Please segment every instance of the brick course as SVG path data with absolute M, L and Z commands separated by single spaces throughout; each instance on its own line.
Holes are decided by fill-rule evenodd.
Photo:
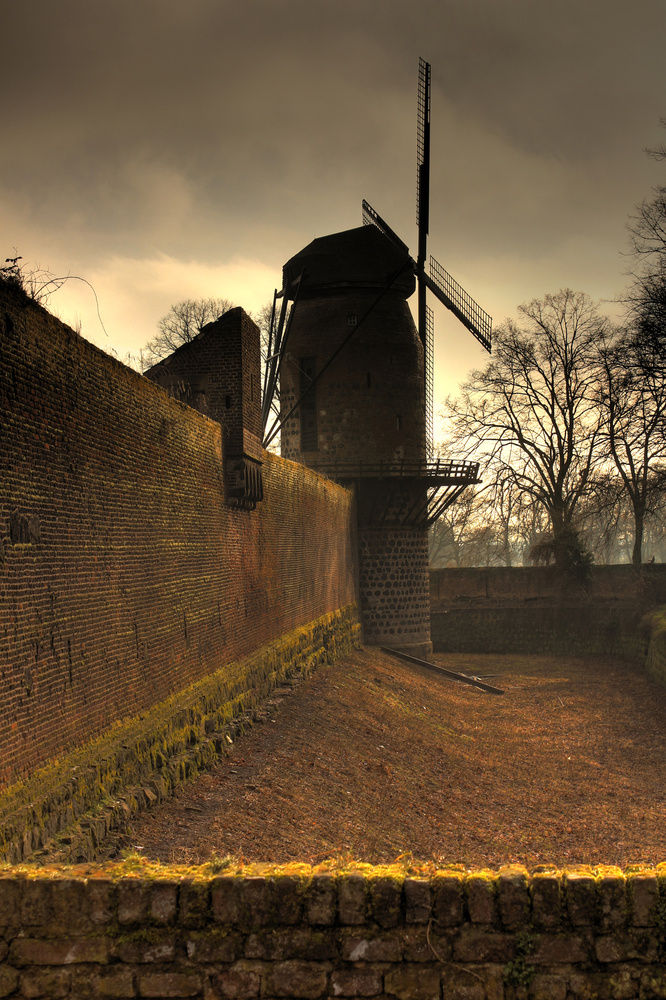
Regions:
M 442 652 L 495 653 L 549 653 L 557 655 L 585 655 L 608 656 L 641 663 L 645 662 L 650 630 L 645 615 L 666 602 L 666 565 L 646 565 L 637 570 L 630 565 L 592 566 L 591 578 L 585 586 L 557 579 L 552 567 L 501 567 L 430 569 L 431 632 L 435 650 Z M 646 667 L 662 684 L 666 675 L 657 620 L 652 623 L 653 643 Z
M 225 502 L 224 469 L 225 427 L 171 398 L 163 390 L 94 347 L 17 290 L 2 285 L 0 299 L 0 563 L 0 788 L 15 782 L 60 753 L 106 730 L 112 720 L 139 714 L 179 690 L 284 633 L 354 601 L 354 550 L 350 493 L 301 466 L 264 453 L 264 501 L 252 512 L 229 508 Z

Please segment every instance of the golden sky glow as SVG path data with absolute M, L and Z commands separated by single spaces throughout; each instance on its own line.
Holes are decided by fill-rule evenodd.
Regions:
M 108 338 L 99 325 L 91 292 L 82 282 L 70 282 L 51 298 L 50 307 L 101 347 L 137 353 L 171 303 L 190 296 L 226 297 L 254 311 L 271 297 L 285 261 L 315 237 L 359 225 L 364 196 L 415 251 L 415 125 L 418 56 L 432 63 L 432 170 L 430 251 L 499 323 L 521 302 L 569 286 L 610 301 L 626 287 L 626 221 L 633 207 L 664 179 L 663 165 L 647 159 L 642 150 L 663 140 L 657 121 L 666 114 L 666 75 L 663 70 L 666 8 L 661 0 L 555 0 L 548 4 L 527 0 L 425 0 L 408 5 L 390 0 L 248 1 L 186 0 L 39 0 L 3 5 L 2 82 L 3 141 L 0 150 L 0 255 L 18 254 L 57 274 L 79 274 L 95 286 Z M 470 367 L 484 364 L 485 354 L 467 332 L 437 307 L 436 397 L 451 392 Z

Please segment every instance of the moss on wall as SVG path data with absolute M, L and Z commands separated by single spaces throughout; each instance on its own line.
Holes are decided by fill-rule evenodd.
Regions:
M 0 734 L 0 788 L 9 786 L 70 749 L 105 732 L 111 720 L 137 716 L 225 664 L 240 660 L 277 637 L 356 600 L 353 497 L 350 492 L 308 469 L 267 453 L 263 455 L 264 499 L 253 512 L 228 506 L 224 475 L 228 428 L 169 397 L 165 391 L 89 343 L 43 309 L 0 283 Z
M 359 642 L 360 630 L 356 606 L 352 604 L 295 630 L 266 645 L 248 657 L 222 667 L 137 716 L 117 723 L 107 732 L 36 772 L 29 780 L 17 783 L 0 795 L 0 859 L 14 864 L 26 858 L 93 859 L 99 844 L 111 830 L 121 829 L 131 816 L 168 796 L 178 784 L 196 775 L 224 751 L 240 729 L 251 724 L 256 708 L 279 683 L 296 674 L 306 675 L 322 662 L 329 662 Z

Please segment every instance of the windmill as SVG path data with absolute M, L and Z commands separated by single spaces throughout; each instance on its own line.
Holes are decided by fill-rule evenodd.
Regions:
M 430 291 L 490 350 L 491 319 L 432 257 L 426 271 L 428 222 L 430 135 L 430 66 L 421 59 L 419 71 L 417 204 L 419 243 L 416 261 L 403 241 L 367 202 L 363 202 L 363 226 L 316 238 L 284 263 L 282 291 L 275 296 L 264 381 L 263 414 L 264 448 L 281 432 L 281 457 L 308 466 L 354 491 L 358 564 L 358 587 L 365 643 L 390 646 L 419 657 L 431 652 L 428 562 L 428 528 L 471 485 L 478 483 L 479 462 L 444 460 L 432 454 L 432 387 L 433 321 L 425 296 Z M 418 330 L 407 302 L 418 286 Z
M 417 173 L 416 216 L 418 228 L 418 248 L 416 261 L 410 256 L 408 247 L 390 226 L 365 199 L 362 204 L 362 220 L 364 225 L 373 225 L 386 236 L 407 260 L 407 266 L 415 276 L 418 290 L 418 332 L 424 351 L 424 390 L 427 449 L 432 459 L 433 422 L 434 317 L 425 297 L 428 290 L 465 326 L 487 351 L 491 351 L 492 319 L 432 255 L 426 269 L 429 222 L 431 65 L 421 58 L 419 65 L 417 120 Z M 276 398 L 282 365 L 286 352 L 291 320 L 296 309 L 303 279 L 308 277 L 302 273 L 285 283 L 281 291 L 275 293 L 263 388 L 263 410 L 264 446 L 268 445 L 284 424 L 286 417 L 280 417 Z M 295 401 L 287 417 L 294 411 L 309 392 L 309 385 L 303 395 Z M 346 340 L 335 354 L 346 345 Z
M 428 438 L 432 442 L 433 356 L 434 350 L 434 326 L 432 310 L 427 304 L 426 295 L 428 289 L 464 325 L 487 351 L 491 351 L 492 319 L 441 265 L 432 255 L 426 271 L 427 239 L 429 231 L 431 70 L 429 63 L 420 57 L 419 65 L 417 120 L 417 163 L 416 218 L 418 229 L 418 248 L 416 261 L 412 260 L 418 288 L 418 330 L 425 354 L 425 377 L 426 423 Z M 376 226 L 399 248 L 408 252 L 407 246 L 367 201 L 363 199 L 362 208 L 363 224 Z

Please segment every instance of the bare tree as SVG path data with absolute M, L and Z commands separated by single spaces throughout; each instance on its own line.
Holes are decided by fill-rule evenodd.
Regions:
M 631 516 L 623 483 L 615 469 L 607 465 L 594 473 L 590 478 L 588 491 L 579 505 L 577 516 L 577 523 L 584 533 L 586 542 L 597 563 L 606 564 L 630 561 L 633 538 L 627 546 L 627 538 L 631 528 Z
M 645 199 L 637 208 L 629 223 L 630 251 L 634 258 L 633 282 L 626 300 L 631 321 L 642 342 L 647 343 L 649 350 L 659 347 L 663 374 L 666 352 L 666 186 L 660 185 L 654 188 L 653 199 Z M 666 144 L 645 151 L 656 160 L 666 160 Z M 660 124 L 666 128 L 666 118 L 662 118 Z
M 483 370 L 474 371 L 461 388 L 460 398 L 447 403 L 459 449 L 487 458 L 496 475 L 509 482 L 547 513 L 552 533 L 554 558 L 559 567 L 566 565 L 567 551 L 558 548 L 558 539 L 566 539 L 569 548 L 577 506 L 587 490 L 590 477 L 600 457 L 599 442 L 601 415 L 595 385 L 600 344 L 606 343 L 607 320 L 599 315 L 595 304 L 584 294 L 566 289 L 519 307 L 525 324 L 521 327 L 510 321 L 497 331 L 493 358 Z
M 193 340 L 206 324 L 215 320 L 234 306 L 230 300 L 222 298 L 184 299 L 171 306 L 168 313 L 157 322 L 158 333 L 145 345 L 143 357 L 143 369 L 147 369 L 172 353 L 179 347 Z
M 441 515 L 430 531 L 430 561 L 432 566 L 443 565 L 470 566 L 480 565 L 510 566 L 523 561 L 524 553 L 544 534 L 544 515 L 542 509 L 533 503 L 530 497 L 520 491 L 503 466 L 490 462 L 484 467 L 481 485 L 465 491 L 459 499 Z M 450 442 L 437 448 L 440 455 L 459 453 Z
M 497 560 L 507 566 L 525 562 L 526 556 L 537 541 L 542 538 L 547 529 L 548 520 L 542 507 L 534 503 L 530 494 L 520 489 L 516 482 L 516 466 L 509 470 L 501 464 L 493 471 L 492 465 L 486 468 L 483 475 L 488 484 L 486 496 L 488 509 L 486 519 L 496 527 L 496 550 Z
M 442 514 L 431 528 L 429 534 L 429 563 L 433 567 L 452 565 L 456 566 L 471 565 L 465 558 L 467 543 L 478 527 L 479 495 L 474 488 L 465 490 L 455 503 Z
M 204 298 L 183 300 L 171 306 L 169 312 L 159 320 L 157 326 L 158 334 L 146 344 L 143 350 L 142 366 L 144 370 L 166 357 L 182 345 L 193 340 L 207 323 L 212 322 L 234 307 L 234 303 L 224 298 Z M 263 305 L 256 314 L 248 313 L 260 328 L 262 360 L 266 358 L 272 310 L 272 302 Z
M 625 333 L 601 352 L 599 394 L 603 415 L 602 439 L 623 483 L 634 520 L 633 565 L 641 565 L 645 518 L 657 506 L 666 484 L 666 389 L 656 344 L 632 333 Z

